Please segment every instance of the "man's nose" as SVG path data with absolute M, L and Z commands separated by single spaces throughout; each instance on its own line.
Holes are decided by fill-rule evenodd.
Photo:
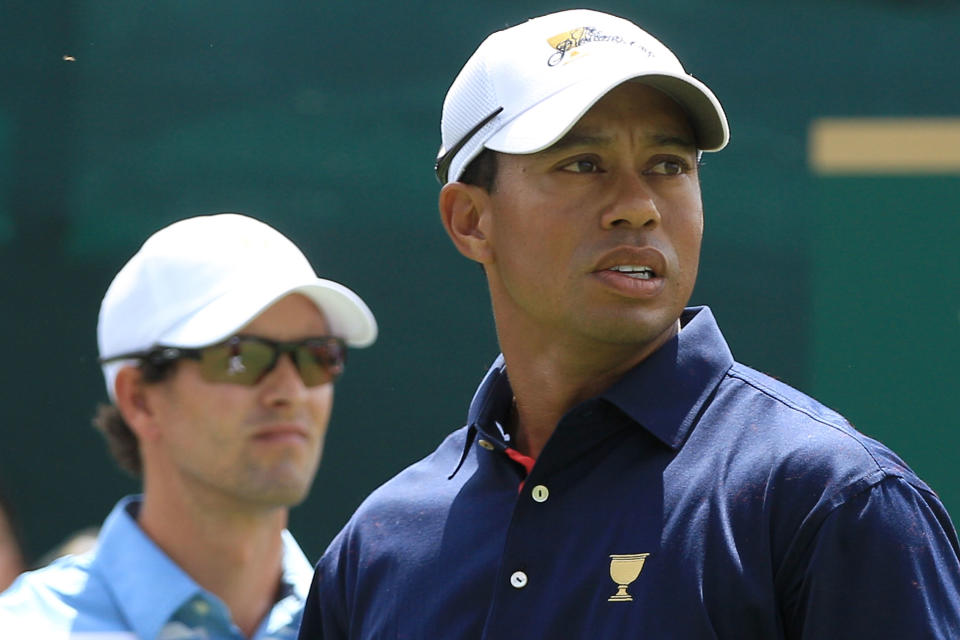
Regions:
M 266 403 L 275 406 L 287 404 L 295 404 L 305 397 L 307 388 L 295 363 L 291 353 L 281 353 L 273 369 L 269 371 L 260 383 L 264 388 L 264 399 Z
M 660 223 L 660 215 L 654 199 L 653 191 L 643 175 L 633 170 L 623 170 L 616 184 L 616 196 L 614 201 L 608 209 L 602 215 L 601 224 L 604 229 L 611 229 L 617 227 L 629 227 L 634 228 L 653 227 Z

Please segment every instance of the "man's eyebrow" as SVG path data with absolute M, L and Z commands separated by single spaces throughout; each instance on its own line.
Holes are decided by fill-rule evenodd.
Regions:
M 545 150 L 548 153 L 564 151 L 570 148 L 585 146 L 608 146 L 612 144 L 613 138 L 609 136 L 571 131 Z
M 571 148 L 587 146 L 610 146 L 613 142 L 613 137 L 601 134 L 596 134 L 585 132 L 572 131 L 543 151 L 549 153 L 563 152 Z M 659 133 L 652 133 L 647 135 L 647 140 L 655 146 L 672 147 L 678 147 L 686 149 L 696 149 L 696 144 L 691 137 L 681 134 Z
M 659 133 L 649 136 L 650 140 L 659 146 L 675 146 L 687 148 L 696 148 L 696 144 L 692 138 L 682 135 L 676 135 Z

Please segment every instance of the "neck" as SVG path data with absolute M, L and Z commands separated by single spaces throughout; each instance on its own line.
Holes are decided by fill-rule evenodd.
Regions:
M 151 486 L 149 474 L 145 474 L 144 499 L 138 520 L 142 529 L 171 559 L 202 587 L 219 597 L 227 606 L 234 621 L 247 637 L 251 637 L 276 600 L 282 572 L 282 531 L 286 525 L 288 512 L 284 507 L 255 510 L 228 508 L 214 501 L 187 491 L 167 491 Z
M 534 458 L 538 457 L 563 415 L 576 405 L 603 392 L 633 367 L 645 359 L 679 331 L 679 320 L 671 329 L 645 345 L 598 344 L 594 341 L 570 339 L 529 339 L 531 335 L 541 338 L 544 333 L 502 331 L 498 322 L 498 336 L 504 356 L 515 401 L 513 432 L 515 445 L 518 450 Z

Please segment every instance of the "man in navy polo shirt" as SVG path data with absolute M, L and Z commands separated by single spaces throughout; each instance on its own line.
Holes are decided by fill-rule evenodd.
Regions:
M 937 496 L 889 449 L 854 430 L 841 416 L 791 388 L 734 361 L 708 307 L 685 308 L 695 283 L 703 222 L 698 170 L 699 153 L 723 149 L 729 137 L 724 111 L 710 89 L 686 73 L 670 50 L 633 24 L 606 14 L 577 10 L 545 16 L 491 35 L 468 61 L 447 93 L 442 120 L 443 145 L 437 164 L 443 225 L 459 251 L 485 269 L 502 352 L 473 397 L 466 426 L 450 435 L 433 454 L 402 472 L 365 501 L 319 562 L 304 615 L 301 639 L 378 638 L 588 638 L 711 639 L 960 638 L 960 567 L 955 529 Z

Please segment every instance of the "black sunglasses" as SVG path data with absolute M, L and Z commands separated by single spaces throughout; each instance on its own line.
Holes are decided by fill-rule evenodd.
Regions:
M 255 336 L 236 335 L 223 342 L 202 348 L 186 348 L 166 346 L 158 346 L 148 351 L 128 353 L 100 360 L 101 364 L 122 360 L 138 359 L 148 361 L 157 368 L 182 358 L 187 358 L 199 361 L 202 377 L 209 382 L 223 382 L 254 386 L 275 367 L 281 355 L 289 353 L 305 386 L 312 387 L 335 381 L 343 372 L 348 348 L 341 338 L 330 336 L 314 337 L 292 342 L 279 342 Z
M 441 155 L 438 158 L 435 164 L 435 172 L 440 183 L 445 184 L 447 180 L 448 173 L 450 165 L 454 157 L 471 138 L 475 135 L 489 122 L 501 112 L 503 111 L 503 107 L 500 107 L 483 119 L 464 136 Z

